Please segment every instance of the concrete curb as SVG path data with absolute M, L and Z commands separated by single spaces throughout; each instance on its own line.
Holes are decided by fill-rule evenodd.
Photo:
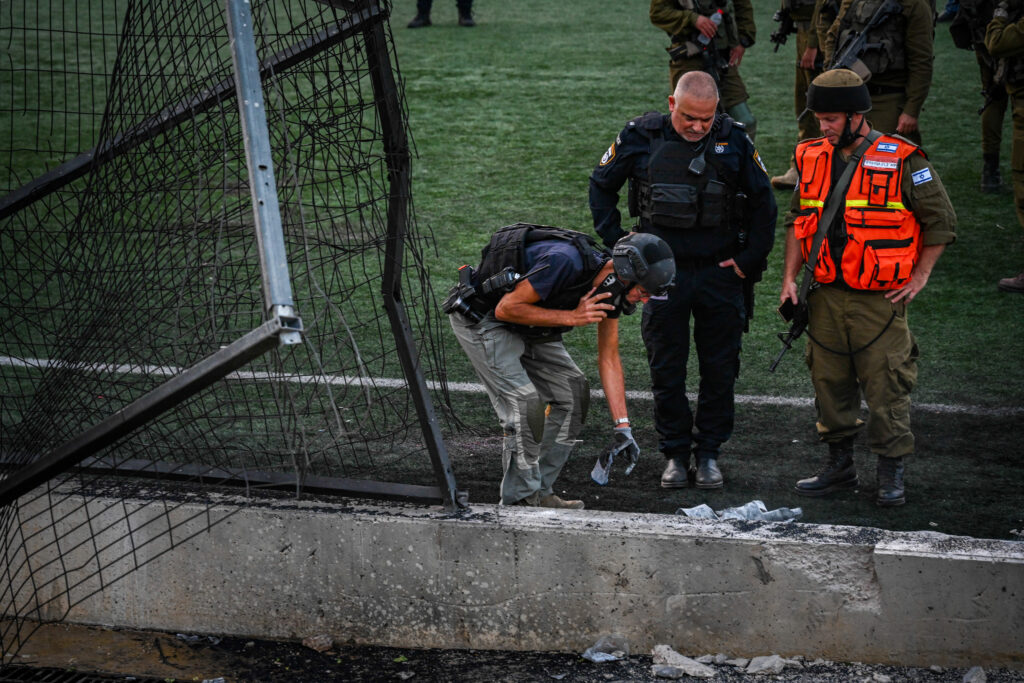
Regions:
M 124 575 L 100 592 L 96 574 L 75 589 L 66 621 L 103 626 L 286 639 L 328 632 L 336 641 L 404 647 L 461 648 L 582 652 L 602 634 L 623 633 L 636 653 L 664 643 L 686 653 L 725 652 L 735 656 L 779 654 L 876 663 L 1024 668 L 1024 544 L 943 535 L 793 523 L 708 522 L 667 515 L 474 506 L 454 515 L 441 509 L 358 501 L 341 504 L 231 499 L 213 507 L 184 501 L 167 511 L 143 494 L 138 500 L 80 499 L 48 514 L 22 517 L 56 527 L 101 529 L 108 538 L 105 580 Z M 63 555 L 65 566 L 88 565 L 88 542 Z M 70 599 L 58 596 L 42 610 L 42 619 L 62 617 Z M 46 530 L 22 527 L 28 538 L 47 538 Z M 35 568 L 37 584 L 59 564 Z M 135 532 L 133 541 L 126 539 L 126 513 Z

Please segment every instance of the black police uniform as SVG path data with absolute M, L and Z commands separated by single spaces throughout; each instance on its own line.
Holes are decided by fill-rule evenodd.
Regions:
M 665 298 L 653 298 L 644 306 L 642 328 L 650 366 L 655 404 L 655 425 L 660 437 L 660 449 L 667 458 L 689 457 L 691 444 L 699 460 L 718 457 L 719 447 L 731 436 L 734 419 L 734 383 L 738 374 L 741 336 L 745 326 L 744 282 L 731 267 L 718 267 L 719 262 L 732 257 L 750 281 L 759 280 L 768 254 L 773 247 L 777 208 L 767 175 L 754 146 L 742 128 L 724 114 L 719 114 L 710 133 L 698 143 L 686 142 L 675 130 L 668 115 L 651 113 L 628 122 L 590 177 L 589 199 L 596 230 L 608 246 L 624 235 L 618 205 L 619 191 L 628 180 L 631 184 L 631 214 L 638 216 L 637 231 L 653 233 L 666 241 L 673 250 L 677 266 L 676 285 Z M 691 317 L 701 373 L 695 420 L 685 395 Z M 705 163 L 700 175 L 688 169 L 701 163 L 692 161 L 701 155 Z

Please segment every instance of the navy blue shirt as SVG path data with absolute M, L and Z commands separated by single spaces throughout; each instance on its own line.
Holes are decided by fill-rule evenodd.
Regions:
M 713 141 L 705 139 L 697 143 L 688 143 L 674 130 L 669 115 L 662 115 L 660 133 L 665 140 L 691 144 L 696 148 L 708 142 L 713 145 L 707 156 L 736 178 L 736 190 L 747 194 L 749 221 L 747 243 L 742 252 L 730 254 L 744 274 L 760 275 L 762 265 L 772 248 L 774 241 L 777 207 L 768 176 L 753 144 L 742 128 L 734 125 L 723 135 L 719 128 Z M 650 131 L 641 130 L 640 117 L 629 122 L 609 148 L 590 177 L 589 198 L 595 229 L 606 245 L 611 246 L 626 233 L 621 224 L 621 215 L 618 209 L 619 191 L 630 178 L 646 179 L 651 146 Z M 673 250 L 678 261 L 717 256 L 722 246 L 722 233 L 710 230 L 688 230 L 658 229 L 641 221 L 638 230 L 655 234 L 663 238 Z
M 585 272 L 584 264 L 579 250 L 571 243 L 558 240 L 545 240 L 528 244 L 524 249 L 525 264 L 528 272 L 539 266 L 548 266 L 528 276 L 528 280 L 539 296 L 542 303 L 554 293 L 579 283 Z M 619 316 L 620 310 L 608 311 L 608 318 L 615 318 Z

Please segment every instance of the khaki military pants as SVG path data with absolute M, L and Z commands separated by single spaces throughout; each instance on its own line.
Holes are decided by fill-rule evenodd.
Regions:
M 1003 123 L 1008 102 L 1008 96 L 1005 86 L 994 83 L 994 74 L 985 55 L 975 52 L 979 67 L 982 90 L 986 92 L 991 101 L 981 114 L 981 143 L 983 155 L 1000 156 Z
M 910 426 L 910 393 L 916 384 L 918 348 L 907 324 L 905 303 L 892 304 L 881 292 L 851 291 L 825 285 L 813 291 L 808 297 L 809 319 L 806 361 L 810 369 L 815 393 L 819 435 L 824 442 L 835 442 L 856 435 L 863 427 L 860 415 L 862 395 L 868 406 L 867 438 L 869 449 L 879 457 L 900 457 L 910 455 L 914 449 L 914 439 Z
M 1024 88 L 1014 89 L 1011 93 L 1013 129 L 1011 163 L 1014 199 L 1018 220 L 1024 227 Z
M 719 85 L 720 103 L 723 110 L 727 110 L 738 104 L 745 102 L 750 98 L 738 68 L 729 68 L 723 72 Z M 704 62 L 701 57 L 697 56 L 670 62 L 670 79 L 671 91 L 673 93 L 677 82 L 684 73 L 704 70 Z
M 589 401 L 589 386 L 584 375 L 572 360 L 561 341 L 534 343 L 509 330 L 490 315 L 476 325 L 458 314 L 449 316 L 455 335 L 483 384 L 503 430 L 501 503 L 510 505 L 535 494 L 543 497 L 552 494 L 554 483 L 568 459 L 584 421 Z
M 809 36 L 814 27 L 806 29 L 798 27 L 796 35 L 796 54 L 797 64 L 795 68 L 794 103 L 794 110 L 797 117 L 798 131 L 798 142 L 822 136 L 820 127 L 813 113 L 806 110 L 806 93 L 811 82 L 821 72 L 814 69 L 805 69 L 800 67 L 799 62 L 809 43 Z
M 904 93 L 897 92 L 871 96 L 872 108 L 867 117 L 873 129 L 886 134 L 894 135 L 898 134 L 919 146 L 923 143 L 919 129 L 913 133 L 901 134 L 896 132 L 899 116 L 903 113 L 906 97 Z

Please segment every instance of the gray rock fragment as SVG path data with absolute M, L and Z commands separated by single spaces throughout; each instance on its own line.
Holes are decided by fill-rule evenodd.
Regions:
M 664 664 L 654 664 L 651 669 L 652 673 L 655 677 L 670 679 L 679 679 L 686 675 L 686 673 L 682 668 Z
M 743 668 L 747 666 L 750 660 L 746 658 L 739 657 L 726 660 L 724 663 L 738 668 Z
M 751 659 L 745 671 L 748 674 L 777 674 L 782 672 L 786 666 L 786 661 L 781 657 L 775 654 L 768 656 L 759 656 Z
M 654 665 L 666 665 L 682 669 L 686 675 L 701 678 L 711 678 L 717 674 L 713 668 L 680 654 L 667 645 L 661 644 L 654 647 L 652 651 Z
M 876 683 L 891 683 L 892 680 L 890 676 L 876 671 L 873 675 L 871 680 Z
M 963 678 L 963 683 L 986 683 L 987 677 L 984 669 L 980 666 L 973 666 L 965 674 Z

